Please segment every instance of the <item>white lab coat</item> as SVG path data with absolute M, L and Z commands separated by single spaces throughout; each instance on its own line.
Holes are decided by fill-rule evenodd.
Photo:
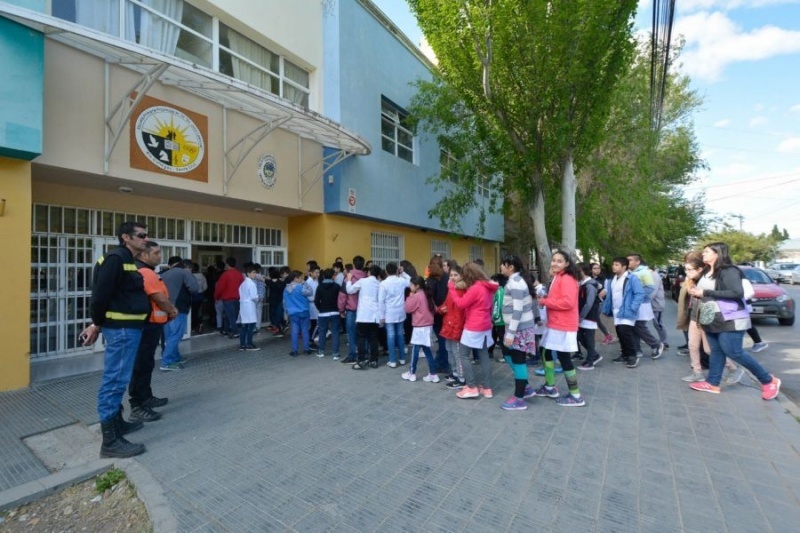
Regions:
M 256 307 L 258 299 L 258 293 L 256 285 L 254 281 L 247 276 L 239 287 L 240 309 L 238 320 L 240 324 L 257 323 L 257 316 Z

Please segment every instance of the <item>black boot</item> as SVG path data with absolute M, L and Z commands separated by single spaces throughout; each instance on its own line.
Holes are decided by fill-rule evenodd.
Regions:
M 116 416 L 113 420 L 117 423 L 120 431 L 120 435 L 125 435 L 136 431 L 142 428 L 144 425 L 142 421 L 129 422 L 124 420 L 122 413 L 124 409 L 121 407 Z
M 126 458 L 138 455 L 145 451 L 145 446 L 142 444 L 135 444 L 128 441 L 123 437 L 119 431 L 118 420 L 115 418 L 101 423 L 102 437 L 102 443 L 100 453 L 100 458 Z

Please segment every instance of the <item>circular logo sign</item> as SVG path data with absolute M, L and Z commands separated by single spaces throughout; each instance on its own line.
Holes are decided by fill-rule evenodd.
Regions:
M 263 155 L 258 162 L 258 176 L 261 183 L 266 188 L 271 189 L 274 187 L 276 180 L 276 159 L 271 155 Z
M 135 125 L 136 139 L 139 147 L 146 157 L 155 165 L 163 170 L 178 173 L 184 173 L 192 171 L 202 162 L 204 155 L 204 142 L 200 130 L 188 116 L 178 110 L 164 106 L 154 106 L 143 111 L 139 116 Z

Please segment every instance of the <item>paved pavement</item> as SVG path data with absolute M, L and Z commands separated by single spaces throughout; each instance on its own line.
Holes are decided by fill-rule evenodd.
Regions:
M 800 523 L 800 420 L 789 412 L 794 404 L 762 401 L 755 383 L 728 387 L 718 396 L 691 391 L 679 378 L 687 373 L 688 362 L 673 352 L 682 337 L 671 329 L 672 351 L 656 362 L 647 357 L 636 370 L 611 364 L 618 343 L 601 349 L 605 358 L 599 369 L 579 374 L 581 390 L 589 402 L 585 408 L 562 408 L 547 398 L 530 398 L 528 411 L 504 412 L 498 407 L 512 391 L 512 375 L 504 365 L 495 364 L 495 399 L 459 400 L 441 384 L 404 382 L 400 377 L 404 368 L 355 371 L 326 357 L 289 358 L 287 340 L 255 338 L 263 351 L 239 353 L 228 340 L 215 352 L 191 356 L 184 372 L 155 374 L 154 391 L 171 398 L 163 419 L 130 436 L 130 441 L 145 442 L 149 451 L 135 460 L 161 485 L 181 531 L 587 531 L 606 532 L 751 531 L 794 532 Z M 100 377 L 96 374 L 36 386 L 25 392 L 0 394 L 0 442 L 5 447 L 0 464 L 0 490 L 42 476 L 43 464 L 25 454 L 19 438 L 48 426 L 95 423 L 94 398 Z

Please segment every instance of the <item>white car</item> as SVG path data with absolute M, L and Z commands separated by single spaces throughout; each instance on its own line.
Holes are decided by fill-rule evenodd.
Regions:
M 791 271 L 791 275 L 790 282 L 792 285 L 796 284 L 800 284 L 800 266 L 797 266 L 796 268 Z
M 780 273 L 780 277 L 777 281 L 786 283 L 790 283 L 792 279 L 792 271 L 798 266 L 798 263 L 776 263 L 772 265 L 771 264 L 771 268 L 778 271 Z

